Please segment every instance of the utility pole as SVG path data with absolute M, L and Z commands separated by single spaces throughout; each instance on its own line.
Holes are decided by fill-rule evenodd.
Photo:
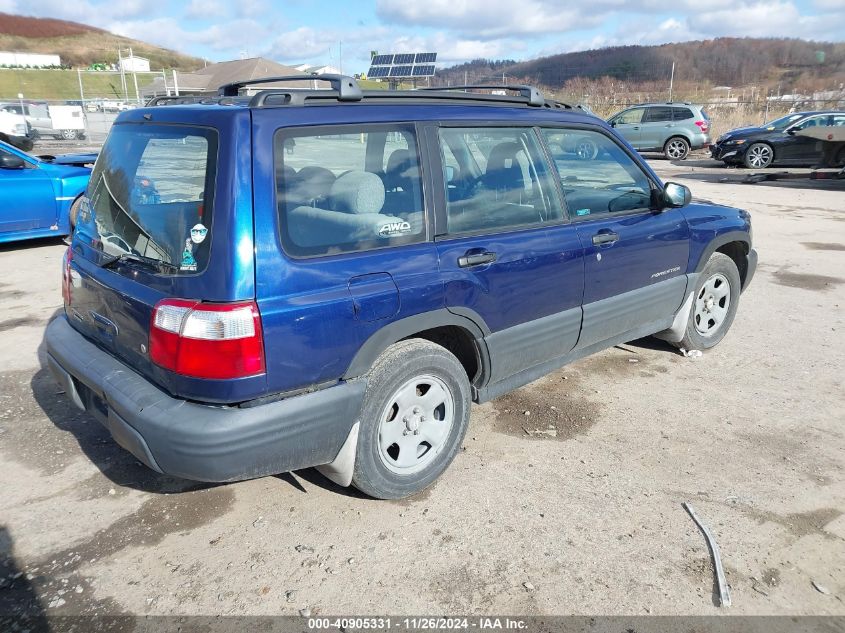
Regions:
M 130 55 L 130 59 L 134 61 L 132 61 L 132 73 L 134 85 L 136 96 L 136 103 L 140 104 L 140 98 L 138 85 L 137 78 L 137 74 L 135 70 L 134 56 L 131 46 L 129 49 Z
M 675 63 L 673 60 L 672 65 L 670 78 L 669 95 L 669 100 L 670 104 L 672 102 L 673 94 L 673 86 L 675 67 Z
M 124 100 L 128 100 L 128 92 L 123 62 L 122 53 L 122 49 L 118 48 L 118 53 L 119 67 L 121 79 L 121 84 L 124 95 Z
M 80 97 L 80 101 L 81 101 L 83 106 L 85 105 L 84 102 L 83 83 L 81 77 L 81 69 L 77 68 L 78 77 L 78 81 Z
M 343 73 L 342 50 L 342 41 L 339 41 L 339 69 L 341 76 Z

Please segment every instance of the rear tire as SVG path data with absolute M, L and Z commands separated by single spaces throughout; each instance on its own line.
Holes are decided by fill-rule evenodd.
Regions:
M 78 138 L 78 134 L 77 130 L 69 129 L 61 130 L 60 135 L 62 139 L 67 140 L 75 140 Z
M 78 196 L 73 202 L 69 211 L 69 222 L 71 234 L 75 228 L 78 217 L 79 210 L 81 206 L 82 202 L 82 196 Z
M 684 160 L 687 156 L 690 150 L 689 142 L 685 138 L 679 137 L 671 137 L 664 145 L 663 152 L 665 157 L 670 160 Z
M 408 339 L 392 345 L 377 360 L 367 376 L 368 382 L 364 400 L 353 478 L 354 486 L 370 496 L 381 499 L 398 499 L 418 493 L 432 483 L 450 464 L 461 446 L 469 421 L 471 402 L 470 384 L 464 369 L 455 356 L 443 347 L 423 339 Z
M 724 338 L 731 326 L 737 310 L 741 289 L 741 281 L 737 267 L 733 260 L 725 254 L 717 252 L 711 256 L 703 270 L 696 285 L 692 308 L 683 340 L 672 344 L 677 347 L 689 350 L 705 350 L 714 347 Z

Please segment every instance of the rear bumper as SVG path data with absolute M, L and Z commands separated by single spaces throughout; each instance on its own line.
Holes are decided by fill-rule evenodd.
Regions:
M 63 315 L 49 324 L 46 335 L 49 368 L 74 404 L 96 417 L 109 431 L 116 442 L 149 467 L 158 472 L 199 481 L 222 482 L 254 478 L 329 463 L 335 459 L 359 414 L 366 384 L 364 380 L 345 382 L 319 391 L 249 408 L 204 405 L 171 397 L 117 359 L 90 342 L 70 326 Z

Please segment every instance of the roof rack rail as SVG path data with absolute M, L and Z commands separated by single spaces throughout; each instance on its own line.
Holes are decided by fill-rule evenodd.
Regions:
M 363 94 L 356 80 L 348 76 L 337 74 L 325 74 L 321 75 L 311 74 L 257 78 L 230 83 L 219 87 L 218 95 L 222 97 L 226 96 L 230 97 L 238 96 L 240 89 L 246 86 L 258 84 L 300 81 L 324 81 L 329 82 L 332 88 L 336 92 L 338 101 L 361 101 Z
M 164 105 L 204 104 L 208 104 L 231 105 L 237 102 L 235 98 L 229 97 L 222 97 L 210 95 L 161 95 L 150 98 L 145 104 L 145 107 L 152 107 Z
M 473 89 L 498 90 L 508 90 L 516 92 L 526 99 L 527 103 L 532 106 L 541 107 L 546 103 L 544 95 L 536 88 L 530 85 L 514 84 L 491 84 L 487 85 L 466 85 L 442 87 L 429 87 L 418 89 L 424 91 L 465 91 Z

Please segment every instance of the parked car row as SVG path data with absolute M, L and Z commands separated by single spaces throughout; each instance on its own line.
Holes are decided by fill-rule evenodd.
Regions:
M 630 107 L 610 117 L 607 122 L 637 150 L 643 152 L 662 152 L 669 160 L 684 160 L 690 150 L 708 148 L 713 158 L 728 164 L 760 169 L 781 163 L 814 165 L 819 163 L 822 153 L 821 140 L 798 132 L 815 127 L 834 127 L 845 126 L 845 111 L 812 111 L 792 113 L 759 126 L 750 126 L 729 131 L 718 138 L 714 144 L 710 140 L 710 119 L 703 107 L 687 103 L 649 103 Z M 845 148 L 841 148 L 833 158 L 834 166 L 845 166 Z
M 13 101 L 11 102 L 0 102 L 0 110 L 24 116 L 27 126 L 27 135 L 33 140 L 43 137 L 50 137 L 67 140 L 85 139 L 85 118 L 81 107 L 73 105 L 51 105 L 41 102 L 29 102 Z

